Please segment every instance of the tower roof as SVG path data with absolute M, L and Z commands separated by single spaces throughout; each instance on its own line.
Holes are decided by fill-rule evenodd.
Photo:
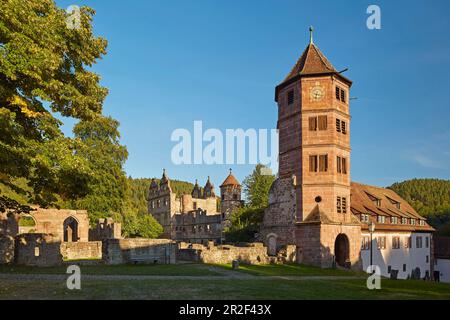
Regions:
M 276 88 L 276 93 L 275 100 L 278 101 L 278 93 L 280 89 L 289 84 L 295 81 L 299 78 L 303 76 L 325 75 L 329 74 L 333 74 L 338 76 L 342 80 L 350 85 L 353 83 L 350 80 L 343 76 L 337 71 L 331 63 L 314 43 L 313 41 L 312 34 L 313 29 L 310 27 L 310 41 L 309 43 L 296 63 L 289 73 L 282 82 Z
M 298 75 L 307 75 L 329 73 L 337 73 L 337 71 L 331 63 L 314 43 L 310 42 L 288 75 L 283 82 L 287 81 L 293 78 Z
M 232 173 L 231 169 L 230 168 L 230 173 L 221 185 L 220 187 L 232 185 L 236 186 L 240 186 L 240 184 L 237 179 L 236 179 Z

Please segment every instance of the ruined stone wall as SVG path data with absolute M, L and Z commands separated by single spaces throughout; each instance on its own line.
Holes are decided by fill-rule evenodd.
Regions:
M 61 254 L 64 261 L 73 260 L 102 260 L 102 241 L 96 241 L 94 242 L 85 242 L 63 243 L 61 244 L 60 249 Z
M 222 245 L 216 246 L 211 242 L 206 246 L 195 244 L 191 244 L 179 243 L 178 260 L 192 261 L 213 264 L 229 264 L 234 260 L 238 260 L 242 263 L 249 264 L 289 263 L 294 263 L 296 260 L 296 251 L 295 246 L 288 246 L 284 252 L 280 252 L 280 255 L 276 257 L 271 257 L 268 255 L 267 248 L 261 243 L 253 243 L 242 246 Z
M 295 179 L 291 178 L 278 179 L 272 184 L 269 194 L 269 206 L 265 211 L 262 226 L 260 232 L 260 240 L 264 242 L 268 247 L 270 238 L 276 238 L 275 246 L 277 250 L 282 246 L 291 244 L 295 244 L 295 225 L 294 225 L 296 213 L 296 202 Z
M 71 217 L 77 221 L 78 225 L 78 241 L 84 242 L 88 242 L 89 226 L 89 220 L 87 211 L 83 210 L 69 210 L 47 209 L 38 208 L 37 211 L 33 211 L 29 214 L 36 220 L 36 225 L 34 229 L 36 233 L 50 234 L 61 242 L 64 238 L 64 221 Z
M 37 266 L 54 266 L 62 264 L 63 260 L 60 250 L 61 243 L 58 238 L 47 234 L 24 234 L 16 237 L 15 242 L 16 242 L 15 259 L 16 264 L 20 265 Z
M 122 228 L 120 223 L 114 222 L 112 218 L 105 219 L 99 219 L 95 228 L 89 230 L 89 241 L 102 241 L 108 239 L 121 239 L 122 237 L 121 233 Z
M 6 264 L 13 263 L 14 261 L 14 255 L 15 245 L 14 238 L 13 238 L 9 236 L 0 236 L 0 265 L 2 264 Z
M 3 236 L 9 236 L 14 237 L 19 233 L 18 218 L 18 217 L 12 214 L 8 214 L 7 212 L 2 213 L 1 211 L 0 214 L 0 237 Z
M 108 239 L 103 242 L 103 260 L 108 264 L 127 264 L 142 263 L 151 264 L 155 263 L 164 264 L 172 264 L 176 262 L 176 253 L 177 247 L 175 241 L 164 239 Z
M 177 214 L 173 216 L 172 239 L 179 241 L 195 243 L 206 243 L 209 241 L 213 241 L 217 243 L 220 243 L 222 239 L 222 219 L 221 214 L 209 215 L 204 211 L 198 208 L 198 210 L 186 213 Z

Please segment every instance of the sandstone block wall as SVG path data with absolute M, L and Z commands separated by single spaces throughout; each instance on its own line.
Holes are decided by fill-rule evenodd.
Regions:
M 6 264 L 13 263 L 14 261 L 14 257 L 15 245 L 14 238 L 7 236 L 3 236 L 5 237 L 0 237 L 0 264 Z
M 103 242 L 103 260 L 108 264 L 127 264 L 142 263 L 151 264 L 155 263 L 164 264 L 172 264 L 176 262 L 176 255 L 177 247 L 175 241 L 164 239 L 108 239 Z
M 238 260 L 246 264 L 267 264 L 275 262 L 276 263 L 292 263 L 296 261 L 296 251 L 295 246 L 289 246 L 277 257 L 270 257 L 267 252 L 267 249 L 263 243 L 257 243 L 247 244 L 244 246 L 221 245 L 217 246 L 211 242 L 206 246 L 195 244 L 190 245 L 188 244 L 180 243 L 177 257 L 178 260 L 191 261 L 213 264 L 229 264 L 234 260 Z
M 41 266 L 53 266 L 62 264 L 63 258 L 60 249 L 61 244 L 59 238 L 45 234 L 23 234 L 15 238 L 16 244 L 15 261 L 18 265 Z
M 102 260 L 102 241 L 96 241 L 94 242 L 85 242 L 65 243 L 61 243 L 60 250 L 62 257 L 64 261 L 73 260 Z

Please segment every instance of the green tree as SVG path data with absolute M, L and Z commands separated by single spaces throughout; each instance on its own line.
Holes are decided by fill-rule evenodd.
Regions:
M 230 226 L 224 230 L 225 237 L 227 242 L 249 242 L 254 241 L 255 235 L 259 232 L 262 221 L 263 221 L 264 211 L 268 205 L 269 191 L 271 186 L 275 180 L 275 176 L 267 173 L 270 172 L 268 168 L 263 165 L 258 164 L 250 175 L 245 178 L 243 182 L 244 188 L 244 193 L 246 197 L 246 201 L 245 206 L 232 212 L 230 219 Z
M 268 206 L 268 201 L 269 191 L 271 186 L 275 180 L 275 176 L 272 174 L 266 174 L 270 172 L 270 169 L 265 166 L 261 164 L 258 164 L 250 175 L 245 178 L 243 182 L 244 189 L 244 193 L 246 198 L 247 206 L 254 208 L 264 208 Z
M 31 203 L 47 206 L 56 202 L 59 198 L 65 201 L 85 196 L 89 193 L 89 182 L 92 176 L 88 160 L 74 150 L 80 150 L 79 141 L 65 137 L 60 129 L 61 121 L 57 120 L 55 114 L 87 121 L 101 114 L 103 102 L 108 90 L 99 84 L 100 77 L 88 69 L 106 53 L 107 42 L 104 38 L 94 36 L 92 30 L 92 19 L 95 11 L 87 7 L 81 8 L 80 27 L 73 29 L 67 28 L 66 21 L 67 15 L 65 11 L 57 7 L 53 0 L 1 0 L 0 5 L 0 183 L 27 197 Z M 8 197 L 1 197 L 0 207 L 15 206 Z M 27 188 L 22 188 L 13 182 L 23 177 L 27 182 Z
M 92 179 L 88 182 L 89 194 L 82 198 L 70 202 L 66 205 L 74 209 L 81 209 L 88 210 L 91 223 L 95 223 L 99 218 L 103 218 L 111 216 L 113 212 L 122 212 L 127 194 L 127 180 L 123 167 L 128 155 L 126 148 L 120 144 L 120 134 L 118 130 L 119 122 L 109 117 L 98 116 L 86 121 L 80 121 L 74 128 L 75 139 L 80 142 L 75 150 L 76 154 L 81 156 L 88 161 L 90 171 L 92 172 Z

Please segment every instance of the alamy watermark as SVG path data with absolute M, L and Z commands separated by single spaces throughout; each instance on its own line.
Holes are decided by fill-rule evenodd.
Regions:
M 367 19 L 366 24 L 368 29 L 371 30 L 380 30 L 381 28 L 381 8 L 377 5 L 370 5 L 367 9 L 366 13 L 370 15 Z
M 181 128 L 174 130 L 171 135 L 171 141 L 178 143 L 172 148 L 171 155 L 171 160 L 176 165 L 189 165 L 194 164 L 199 165 L 204 164 L 208 165 L 233 164 L 262 164 L 268 167 L 273 171 L 276 171 L 278 166 L 278 131 L 274 129 L 228 129 L 223 132 L 219 129 L 214 128 L 204 129 L 202 121 L 194 121 L 193 128 L 193 132 L 187 129 Z
M 366 284 L 368 289 L 371 290 L 380 290 L 381 288 L 381 270 L 379 266 L 375 265 L 372 265 L 368 267 L 366 273 L 371 274 L 368 278 Z
M 66 273 L 71 275 L 67 278 L 66 284 L 68 289 L 71 290 L 81 290 L 81 270 L 79 266 L 75 265 L 70 265 L 67 269 Z

